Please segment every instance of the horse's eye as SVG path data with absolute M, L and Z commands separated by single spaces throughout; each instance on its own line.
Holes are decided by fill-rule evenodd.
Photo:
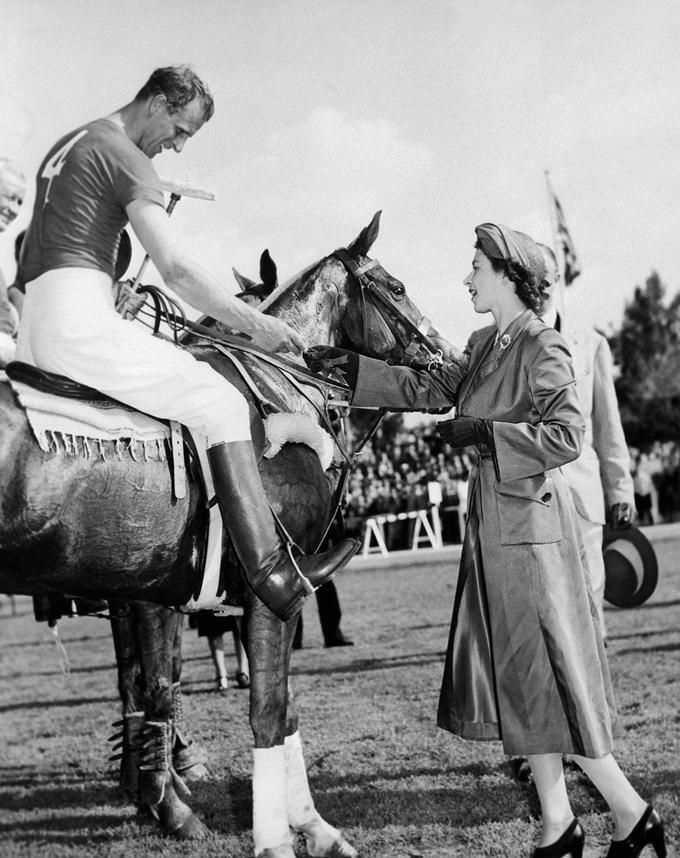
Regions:
M 397 285 L 392 288 L 392 293 L 397 296 L 402 297 L 405 293 L 405 289 L 403 285 Z

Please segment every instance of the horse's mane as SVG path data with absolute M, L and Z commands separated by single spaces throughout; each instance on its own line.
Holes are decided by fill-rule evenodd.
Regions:
M 265 312 L 271 305 L 275 301 L 289 290 L 295 284 L 299 281 L 310 271 L 319 265 L 319 260 L 306 267 L 283 283 L 278 285 L 257 307 L 261 312 Z

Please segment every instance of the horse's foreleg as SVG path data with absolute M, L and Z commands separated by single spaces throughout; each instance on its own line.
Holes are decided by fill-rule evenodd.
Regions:
M 298 728 L 298 719 L 288 681 L 291 648 L 296 622 L 283 623 L 249 593 L 247 610 L 246 643 L 251 669 L 251 692 L 250 721 L 255 741 L 253 776 L 253 833 L 256 857 L 261 858 L 293 858 L 290 829 L 303 835 L 309 855 L 318 858 L 355 858 L 357 853 L 335 828 L 326 823 L 316 810 L 309 787 Z
M 191 793 L 175 770 L 172 757 L 173 733 L 173 658 L 178 630 L 181 625 L 181 616 L 165 607 L 139 602 L 131 604 L 133 625 L 141 669 L 141 681 L 145 718 L 142 730 L 142 742 L 139 783 L 139 798 L 158 820 L 164 833 L 183 839 L 195 839 L 205 836 L 207 830 L 183 800 Z
M 312 858 L 357 858 L 358 854 L 338 830 L 325 821 L 317 811 L 309 787 L 300 734 L 297 730 L 285 738 L 286 798 L 287 814 L 290 827 L 304 837 L 308 854 Z
M 292 637 L 296 621 L 282 622 L 248 590 L 246 597 L 246 610 L 243 636 L 250 666 L 250 723 L 254 738 L 253 761 L 253 837 L 256 858 L 294 858 L 288 820 L 286 801 L 286 767 L 284 741 L 286 736 L 288 690 L 287 683 Z
M 183 616 L 179 616 L 172 649 L 172 691 L 174 735 L 172 750 L 173 762 L 175 769 L 182 778 L 189 781 L 202 780 L 209 776 L 206 766 L 207 756 L 204 750 L 192 739 L 184 722 L 181 690 L 182 640 Z
M 142 730 L 145 718 L 141 670 L 134 628 L 134 622 L 131 605 L 125 603 L 110 601 L 109 606 L 113 641 L 117 665 L 119 694 L 122 702 L 122 720 L 114 722 L 114 728 L 118 728 L 110 740 L 115 742 L 111 761 L 120 759 L 119 784 L 126 798 L 133 803 L 139 803 L 139 765 L 141 760 Z

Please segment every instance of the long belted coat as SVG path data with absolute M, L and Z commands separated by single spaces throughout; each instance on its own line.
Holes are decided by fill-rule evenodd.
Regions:
M 474 333 L 468 344 L 469 367 L 453 365 L 433 371 L 420 372 L 361 358 L 352 404 L 414 410 L 456 405 L 458 414 L 493 420 L 494 455 L 483 446 L 470 478 L 467 520 L 438 712 L 438 725 L 468 739 L 501 739 L 507 754 L 574 753 L 595 758 L 611 752 L 616 714 L 597 613 L 585 578 L 570 492 L 559 468 L 579 455 L 584 430 L 569 352 L 561 335 L 527 310 L 511 324 L 498 344 L 495 325 Z

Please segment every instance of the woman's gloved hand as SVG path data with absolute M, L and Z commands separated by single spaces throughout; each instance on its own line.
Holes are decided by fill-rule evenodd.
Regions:
M 353 390 L 356 386 L 359 364 L 359 355 L 354 352 L 341 348 L 330 346 L 317 345 L 306 350 L 302 355 L 307 365 L 311 370 L 325 374 L 336 371 L 341 377 Z
M 493 448 L 493 438 L 492 421 L 473 417 L 461 416 L 450 420 L 440 422 L 436 424 L 436 429 L 441 438 L 452 447 L 459 448 L 475 444 L 484 444 Z

